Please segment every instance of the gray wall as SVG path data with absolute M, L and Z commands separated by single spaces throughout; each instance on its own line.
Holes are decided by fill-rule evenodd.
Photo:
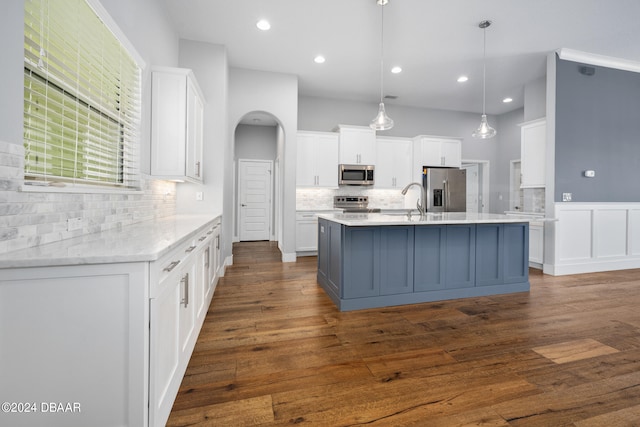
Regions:
M 589 65 L 596 71 L 593 75 L 587 76 L 580 73 L 581 64 L 574 62 L 557 59 L 556 87 L 555 182 L 554 201 L 562 202 L 562 193 L 572 193 L 572 202 L 640 202 L 640 187 L 634 175 L 640 168 L 640 73 Z M 595 170 L 596 178 L 587 178 L 582 175 L 585 170 Z
M 276 160 L 277 144 L 277 126 L 263 126 L 245 125 L 241 124 L 236 128 L 235 135 L 235 159 L 272 160 Z

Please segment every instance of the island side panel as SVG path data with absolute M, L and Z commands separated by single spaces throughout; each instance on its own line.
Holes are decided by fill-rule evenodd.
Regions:
M 504 255 L 505 265 L 504 281 L 506 284 L 515 283 L 528 283 L 529 263 L 529 223 L 504 224 L 504 243 L 505 251 Z
M 445 260 L 446 234 L 447 226 L 419 226 L 415 227 L 414 248 L 414 291 L 416 292 L 440 290 L 445 288 L 445 271 L 446 267 Z
M 476 236 L 476 224 L 469 225 L 448 225 L 447 228 L 445 255 L 445 273 L 446 277 L 445 286 L 448 289 L 466 288 L 475 286 L 475 264 L 476 246 L 475 242 Z
M 504 283 L 504 224 L 478 224 L 476 228 L 476 245 L 477 249 L 476 262 L 476 286 L 482 286 L 499 285 Z

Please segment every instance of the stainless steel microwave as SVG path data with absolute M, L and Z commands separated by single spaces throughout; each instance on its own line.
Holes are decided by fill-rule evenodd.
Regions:
M 357 165 L 339 164 L 339 185 L 374 185 L 374 165 Z

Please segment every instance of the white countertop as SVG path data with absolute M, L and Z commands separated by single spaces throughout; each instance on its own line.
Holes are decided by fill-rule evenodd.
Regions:
M 529 216 L 522 216 L 484 213 L 453 212 L 441 213 L 429 213 L 423 218 L 418 215 L 412 215 L 410 219 L 404 211 L 402 214 L 366 213 L 319 214 L 318 217 L 349 226 L 375 226 L 398 225 L 433 225 L 456 224 L 493 223 L 515 223 L 535 221 L 539 219 Z
M 25 267 L 40 267 L 70 265 L 152 261 L 156 260 L 189 238 L 194 236 L 221 215 L 179 215 L 148 221 L 132 224 L 121 228 L 77 237 L 21 250 L 0 254 L 0 268 Z

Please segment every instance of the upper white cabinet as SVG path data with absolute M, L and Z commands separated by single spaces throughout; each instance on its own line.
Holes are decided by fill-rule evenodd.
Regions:
M 198 182 L 202 182 L 203 172 L 203 129 L 204 99 L 192 71 L 188 69 L 157 67 L 152 70 L 151 132 L 151 175 L 165 179 L 186 180 Z
M 376 135 L 374 130 L 369 127 L 362 126 L 340 125 L 336 128 L 339 134 L 339 164 L 351 164 L 376 165 Z
M 414 162 L 420 163 L 419 167 L 425 166 L 438 167 L 453 167 L 460 168 L 462 163 L 461 144 L 461 140 L 456 138 L 433 137 L 421 135 L 414 138 Z
M 413 144 L 412 139 L 408 138 L 392 137 L 377 137 L 377 160 L 375 172 L 375 188 L 388 189 L 402 188 L 412 181 L 412 156 Z
M 521 128 L 521 188 L 536 188 L 545 187 L 545 178 L 546 168 L 545 164 L 546 148 L 546 118 L 536 120 L 520 124 Z
M 338 134 L 333 132 L 305 132 L 297 133 L 297 160 L 296 185 L 299 187 L 313 187 L 338 188 L 338 179 L 339 139 Z

